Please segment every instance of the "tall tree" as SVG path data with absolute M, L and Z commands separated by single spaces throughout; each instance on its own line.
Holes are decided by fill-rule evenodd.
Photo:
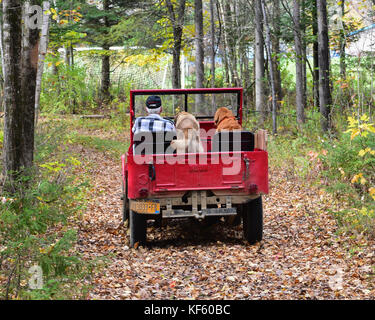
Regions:
M 314 104 L 318 109 L 320 104 L 319 101 L 319 60 L 318 39 L 318 28 L 317 7 L 317 2 L 318 1 L 314 0 L 312 2 L 312 24 L 313 46 L 313 88 Z
M 195 0 L 194 21 L 195 19 L 195 45 L 196 53 L 195 57 L 196 77 L 196 88 L 204 88 L 204 54 L 203 39 L 204 35 L 203 24 L 203 13 L 202 0 Z M 198 111 L 198 108 L 202 108 L 203 95 L 197 95 L 195 100 L 196 112 Z
M 264 61 L 264 49 L 263 26 L 263 18 L 261 4 L 261 0 L 255 0 L 255 104 L 256 110 L 260 115 L 260 125 L 265 121 L 265 97 L 264 78 L 265 74 Z
M 142 8 L 147 1 L 140 2 L 135 0 L 103 0 L 100 2 L 101 6 L 94 2 L 89 2 L 82 0 L 75 0 L 77 5 L 81 2 L 80 6 L 82 11 L 83 18 L 81 23 L 77 27 L 77 31 L 83 32 L 87 34 L 86 41 L 90 42 L 90 45 L 99 46 L 103 49 L 101 53 L 101 60 L 102 64 L 101 69 L 101 94 L 104 99 L 109 98 L 109 92 L 111 81 L 110 75 L 111 75 L 110 65 L 111 53 L 109 50 L 111 46 L 118 45 L 122 45 L 126 36 L 124 33 L 120 36 L 112 32 L 113 28 L 131 15 L 131 9 Z M 67 6 L 64 3 L 62 5 Z
M 181 77 L 180 60 L 182 45 L 183 26 L 184 24 L 185 14 L 186 0 L 182 0 L 177 3 L 175 7 L 171 0 L 166 0 L 165 2 L 169 15 L 169 19 L 172 26 L 173 32 L 173 44 L 172 53 L 173 57 L 172 68 L 172 84 L 173 88 L 181 88 Z
M 23 137 L 22 142 L 23 150 L 22 165 L 26 168 L 31 168 L 33 164 L 34 146 L 35 105 L 36 89 L 36 84 L 38 65 L 39 41 L 39 28 L 37 27 L 32 28 L 26 25 L 24 29 L 22 55 L 22 71 L 21 75 L 23 116 L 23 124 L 22 128 L 23 132 Z M 25 12 L 27 15 L 31 13 L 29 8 L 33 5 L 37 5 L 41 4 L 40 1 L 34 0 L 32 1 L 26 1 L 24 5 Z
M 216 57 L 215 45 L 215 0 L 210 0 L 210 25 L 211 31 L 210 29 L 211 45 L 210 49 L 211 65 L 211 87 L 214 88 L 215 86 L 215 55 Z
M 234 86 L 239 86 L 239 77 L 237 69 L 238 60 L 237 59 L 236 46 L 237 38 L 235 22 L 235 3 L 231 0 L 224 0 L 223 3 L 223 13 L 224 31 L 227 47 L 228 57 L 227 62 L 228 60 L 228 66 L 230 74 L 230 84 Z
M 293 0 L 293 17 L 295 49 L 296 61 L 296 97 L 297 119 L 297 123 L 303 123 L 305 120 L 304 110 L 305 108 L 305 85 L 304 87 L 305 80 L 303 66 L 305 62 L 303 55 L 303 48 L 302 50 L 303 42 L 301 28 L 301 13 L 300 0 Z
M 196 75 L 196 87 L 201 89 L 204 85 L 204 52 L 203 39 L 204 35 L 203 26 L 203 15 L 202 0 L 195 0 L 195 34 L 196 32 L 195 39 L 195 45 L 196 53 L 195 57 Z
M 223 40 L 221 46 L 221 55 L 223 59 L 224 63 L 224 70 L 225 86 L 229 86 L 231 82 L 230 79 L 229 63 L 228 58 L 228 39 L 227 34 L 225 31 L 226 26 L 224 16 L 224 10 L 225 10 L 222 5 L 220 0 L 216 0 L 217 7 L 219 24 L 220 26 L 220 30 L 223 34 Z
M 318 38 L 319 60 L 319 97 L 320 101 L 321 123 L 322 130 L 326 132 L 330 129 L 331 124 L 330 121 L 331 105 L 332 101 L 330 83 L 330 66 L 329 43 L 328 32 L 327 9 L 327 5 L 326 0 L 317 0 L 318 26 Z
M 35 103 L 35 124 L 37 124 L 38 117 L 40 108 L 40 98 L 42 81 L 42 77 L 44 69 L 44 63 L 45 57 L 47 53 L 48 42 L 49 28 L 49 22 L 50 14 L 49 16 L 50 3 L 47 1 L 43 1 L 43 13 L 41 33 L 40 38 L 41 36 L 39 47 L 39 54 L 37 74 L 36 82 Z M 53 72 L 57 72 L 57 66 L 54 64 Z
M 4 178 L 3 185 L 10 191 L 15 191 L 14 183 L 21 169 L 23 159 L 22 136 L 22 121 L 23 113 L 21 89 L 21 64 L 15 62 L 22 61 L 22 8 L 20 0 L 2 0 L 3 26 L 3 60 L 4 64 L 3 68 L 4 72 L 4 109 L 5 113 L 4 124 L 4 141 L 3 145 L 4 167 Z
M 341 9 L 340 28 L 340 36 L 339 40 L 340 54 L 340 73 L 341 79 L 345 80 L 346 78 L 346 49 L 345 51 L 346 46 L 345 27 L 344 17 L 345 13 L 345 0 L 341 0 L 340 11 Z
M 273 31 L 271 35 L 272 47 L 273 52 L 272 53 L 272 64 L 274 72 L 275 77 L 274 81 L 277 100 L 277 104 L 278 110 L 280 107 L 280 103 L 283 99 L 282 86 L 280 66 L 279 60 L 280 50 L 280 39 L 281 35 L 280 26 L 281 13 L 280 8 L 280 0 L 273 0 L 273 6 L 272 10 L 273 12 L 272 19 L 272 23 L 271 21 Z
M 272 102 L 272 111 L 273 129 L 273 133 L 276 134 L 277 132 L 277 99 L 275 85 L 275 78 L 274 69 L 272 65 L 268 68 L 269 70 L 270 84 L 271 88 Z M 269 62 L 270 61 L 272 61 L 272 52 L 271 33 L 268 21 L 268 15 L 266 7 L 265 0 L 261 0 L 262 16 L 263 14 L 264 23 L 266 31 L 266 49 Z
M 101 73 L 102 71 L 101 84 L 101 93 L 104 98 L 105 98 L 109 97 L 110 93 L 109 94 L 110 84 L 110 55 L 108 52 L 110 48 L 110 44 L 106 38 L 104 38 L 102 45 L 104 52 L 102 56 L 102 68 Z M 110 26 L 109 17 L 105 14 L 103 18 L 103 23 L 106 30 L 108 30 Z M 110 10 L 109 4 L 110 6 L 109 0 L 103 0 L 103 11 L 106 13 Z

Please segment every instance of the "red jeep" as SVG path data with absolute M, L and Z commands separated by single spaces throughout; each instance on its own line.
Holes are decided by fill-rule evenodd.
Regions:
M 130 128 L 132 128 L 136 117 L 144 115 L 145 101 L 149 95 L 158 95 L 162 98 L 163 117 L 172 121 L 179 110 L 193 113 L 200 125 L 200 134 L 205 153 L 176 153 L 170 145 L 171 140 L 176 139 L 176 132 L 166 132 L 131 134 L 129 151 L 122 156 L 123 206 L 123 222 L 129 219 L 130 233 L 130 245 L 144 244 L 146 240 L 147 220 L 161 221 L 161 219 L 194 217 L 199 220 L 233 216 L 232 220 L 243 221 L 243 237 L 251 244 L 262 240 L 263 224 L 262 194 L 268 194 L 268 152 L 254 147 L 254 134 L 248 131 L 216 133 L 214 119 L 217 108 L 224 106 L 231 109 L 241 125 L 242 117 L 243 88 L 213 88 L 206 89 L 130 90 Z

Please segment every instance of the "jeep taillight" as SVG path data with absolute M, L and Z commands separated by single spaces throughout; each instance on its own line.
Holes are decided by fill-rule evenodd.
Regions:
M 140 189 L 139 193 L 140 197 L 145 198 L 148 196 L 148 189 L 143 188 L 141 189 Z

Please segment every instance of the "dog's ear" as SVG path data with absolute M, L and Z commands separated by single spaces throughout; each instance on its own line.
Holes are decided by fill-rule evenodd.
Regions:
M 223 119 L 227 114 L 229 110 L 227 108 L 223 107 L 222 107 L 218 109 L 215 115 L 214 120 L 216 125 L 218 125 Z
M 175 126 L 177 123 L 177 121 L 179 117 L 181 114 L 181 112 L 180 112 L 176 114 L 174 120 Z
M 221 109 L 220 107 L 216 112 L 214 117 L 214 121 L 215 125 L 217 125 L 219 121 L 219 117 Z

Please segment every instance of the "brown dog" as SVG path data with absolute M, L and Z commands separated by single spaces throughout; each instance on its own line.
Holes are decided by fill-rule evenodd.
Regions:
M 196 153 L 204 152 L 204 148 L 203 148 L 199 134 L 200 127 L 198 122 L 195 117 L 191 114 L 186 112 L 181 112 L 175 116 L 175 125 L 177 133 L 177 140 L 173 140 L 171 143 L 172 147 L 177 150 L 177 154 L 189 152 Z
M 225 131 L 242 130 L 242 128 L 233 114 L 229 109 L 225 107 L 220 107 L 216 112 L 214 118 L 215 124 L 217 128 L 216 131 L 219 132 L 224 130 Z

